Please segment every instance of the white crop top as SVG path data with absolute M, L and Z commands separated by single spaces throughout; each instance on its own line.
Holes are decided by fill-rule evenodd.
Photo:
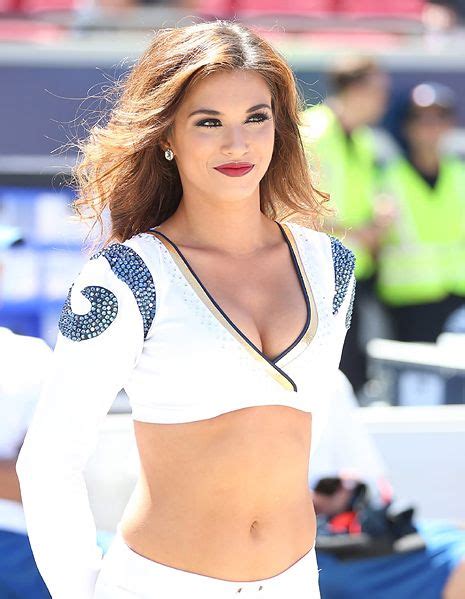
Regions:
M 306 299 L 308 320 L 296 340 L 276 358 L 270 359 L 242 333 L 209 293 L 177 246 L 159 231 L 140 233 L 122 243 L 113 243 L 89 258 L 72 284 L 61 313 L 51 372 L 46 380 L 17 462 L 27 528 L 36 563 L 54 599 L 91 599 L 103 554 L 96 542 L 96 529 L 88 499 L 83 471 L 97 444 L 99 431 L 118 392 L 125 388 L 135 420 L 159 423 L 183 423 L 209 418 L 234 410 L 259 405 L 283 405 L 312 413 L 312 456 L 326 421 L 332 381 L 339 364 L 345 335 L 350 324 L 355 289 L 354 254 L 338 239 L 291 222 L 280 224 Z

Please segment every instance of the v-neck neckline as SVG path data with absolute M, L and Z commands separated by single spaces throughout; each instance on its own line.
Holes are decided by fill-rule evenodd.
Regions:
M 155 227 L 148 230 L 147 232 L 157 237 L 167 249 L 189 285 L 223 327 L 227 329 L 256 358 L 262 361 L 268 368 L 273 376 L 287 389 L 297 391 L 297 387 L 294 381 L 279 367 L 278 363 L 291 352 L 297 352 L 301 345 L 307 347 L 315 336 L 318 320 L 316 305 L 306 271 L 301 259 L 297 243 L 291 230 L 287 224 L 274 221 L 279 227 L 289 249 L 296 274 L 297 274 L 304 297 L 307 311 L 306 321 L 303 328 L 295 340 L 279 354 L 274 358 L 269 357 L 253 343 L 231 319 L 210 293 L 175 242 Z

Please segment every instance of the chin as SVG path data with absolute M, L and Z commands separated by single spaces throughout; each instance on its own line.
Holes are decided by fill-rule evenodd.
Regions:
M 216 201 L 220 200 L 226 202 L 237 202 L 241 200 L 245 200 L 250 198 L 253 195 L 255 188 L 251 189 L 240 189 L 236 188 L 235 190 L 231 190 L 231 193 L 227 193 L 225 192 L 220 195 L 218 194 L 215 195 L 215 199 Z

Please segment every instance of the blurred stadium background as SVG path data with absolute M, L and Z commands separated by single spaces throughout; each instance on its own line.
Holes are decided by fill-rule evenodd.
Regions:
M 383 118 L 373 126 L 378 156 L 387 162 L 400 151 L 393 130 L 399 99 L 416 84 L 433 80 L 454 90 L 457 101 L 456 123 L 443 141 L 444 152 L 465 159 L 465 16 L 465 0 L 438 1 L 408 0 L 228 0 L 0 0 L 0 225 L 17 232 L 18 242 L 3 251 L 0 296 L 0 325 L 22 335 L 40 337 L 53 349 L 59 314 L 70 285 L 84 261 L 82 246 L 84 228 L 68 220 L 73 193 L 67 184 L 70 167 L 77 156 L 69 142 L 85 134 L 85 126 L 95 122 L 107 107 L 99 97 L 101 92 L 131 66 L 148 43 L 153 30 L 217 18 L 235 19 L 251 26 L 275 45 L 293 67 L 300 88 L 309 106 L 325 101 L 329 94 L 327 72 L 335 60 L 350 53 L 371 56 L 391 78 L 390 102 Z M 449 518 L 461 526 L 465 526 L 465 319 L 432 343 L 402 343 L 396 339 L 383 312 L 375 302 L 367 302 L 360 333 L 367 359 L 366 382 L 356 393 L 359 415 L 387 466 L 396 495 L 414 506 L 423 517 Z M 91 500 L 99 527 L 111 531 L 130 493 L 135 467 L 135 453 L 128 458 L 127 447 L 120 442 L 122 431 L 129 435 L 129 424 L 125 397 L 121 394 L 114 404 L 106 432 L 88 472 Z M 112 485 L 102 482 L 103 463 L 109 479 Z M 111 472 L 110 461 L 120 469 Z

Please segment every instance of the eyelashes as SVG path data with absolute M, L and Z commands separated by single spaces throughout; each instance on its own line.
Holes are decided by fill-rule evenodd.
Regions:
M 248 121 L 252 123 L 261 123 L 272 118 L 265 113 L 257 113 L 250 116 Z M 220 123 L 219 119 L 211 118 L 207 119 L 203 119 L 197 122 L 195 126 L 210 128 L 216 128 L 218 125 L 207 125 L 204 123 L 215 122 Z M 256 117 L 260 120 L 251 121 L 249 120 Z

